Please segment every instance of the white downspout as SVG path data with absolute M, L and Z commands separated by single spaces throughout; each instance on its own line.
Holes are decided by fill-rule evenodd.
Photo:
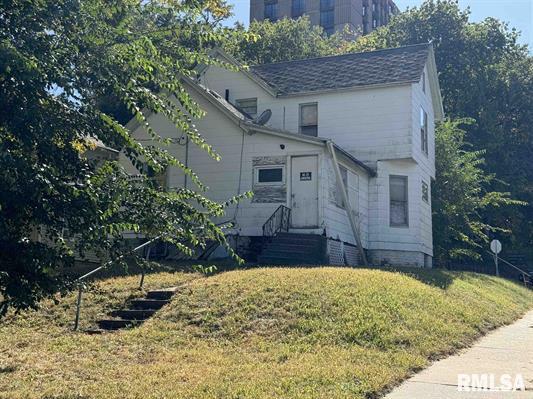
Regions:
M 344 183 L 341 174 L 333 144 L 329 139 L 326 143 L 328 149 L 332 157 L 335 171 L 337 184 L 340 189 L 348 216 L 354 237 L 356 241 L 360 251 L 364 265 L 368 267 L 368 262 L 366 256 L 360 237 L 360 233 L 355 219 L 355 215 L 352 210 Z

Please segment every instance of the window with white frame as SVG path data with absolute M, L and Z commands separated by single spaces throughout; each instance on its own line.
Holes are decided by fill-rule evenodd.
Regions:
M 422 199 L 427 203 L 429 203 L 429 185 L 424 181 L 422 181 Z
M 260 185 L 273 185 L 282 184 L 285 178 L 284 174 L 284 166 L 261 166 L 255 167 L 254 172 L 254 183 Z
M 389 178 L 390 213 L 390 227 L 409 227 L 408 201 L 408 180 L 407 176 L 396 176 L 391 175 Z
M 421 143 L 421 148 L 422 152 L 426 155 L 428 155 L 428 116 L 426 112 L 421 107 L 420 112 L 420 121 Z
M 311 103 L 309 104 L 300 104 L 300 123 L 299 130 L 301 134 L 312 136 L 318 136 L 318 120 L 317 103 Z
M 258 115 L 257 114 L 257 98 L 250 98 L 246 99 L 237 99 L 235 103 L 236 107 L 243 112 L 249 116 L 253 118 Z
M 338 207 L 345 208 L 345 204 L 343 198 L 341 187 L 337 184 L 336 183 L 335 202 L 335 203 Z M 339 164 L 339 168 L 341 176 L 345 188 L 347 191 L 347 195 L 348 193 L 348 172 L 346 168 L 340 165 Z

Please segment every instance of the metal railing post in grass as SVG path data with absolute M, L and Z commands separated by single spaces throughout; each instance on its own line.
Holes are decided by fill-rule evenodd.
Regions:
M 80 283 L 78 286 L 78 290 L 76 314 L 74 326 L 74 331 L 77 331 L 79 324 L 80 312 L 81 308 L 82 296 L 83 288 L 83 284 Z
M 141 277 L 140 282 L 139 289 L 142 289 L 143 287 L 145 276 L 145 269 L 144 265 L 142 266 L 141 267 Z M 150 245 L 147 250 L 146 261 L 148 262 L 150 258 L 151 251 L 152 245 Z
M 78 278 L 76 281 L 79 290 L 78 293 L 75 322 L 74 323 L 74 330 L 78 330 L 80 316 L 83 288 L 83 281 L 87 278 L 91 276 L 113 264 L 113 260 L 109 260 L 104 264 L 98 267 Z M 151 246 L 151 244 L 159 239 L 164 236 L 164 233 L 134 248 L 131 252 L 131 254 L 147 246 Z M 144 281 L 145 270 L 142 267 L 142 274 L 140 284 L 140 288 L 142 288 Z M 123 259 L 125 255 L 123 254 L 116 259 L 117 261 Z M 151 247 L 149 247 L 147 259 L 149 259 Z

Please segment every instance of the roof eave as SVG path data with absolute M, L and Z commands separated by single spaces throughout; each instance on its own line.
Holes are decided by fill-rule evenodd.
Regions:
M 332 143 L 335 149 L 353 162 L 357 165 L 364 169 L 371 177 L 375 177 L 377 175 L 376 171 L 361 161 L 345 150 L 343 149 L 333 142 Z

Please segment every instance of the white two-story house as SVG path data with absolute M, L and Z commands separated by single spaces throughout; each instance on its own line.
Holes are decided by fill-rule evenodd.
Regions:
M 378 264 L 432 266 L 431 182 L 435 177 L 435 157 L 434 138 L 435 122 L 444 117 L 432 44 L 422 44 L 392 49 L 262 65 L 245 68 L 224 53 L 217 52 L 218 57 L 239 67 L 238 72 L 214 66 L 199 68 L 197 80 L 185 80 L 184 85 L 193 98 L 207 112 L 204 117 L 194 121 L 198 130 L 222 157 L 218 162 L 186 139 L 170 122 L 157 115 L 149 115 L 149 122 L 161 135 L 175 139 L 168 150 L 194 170 L 209 189 L 205 195 L 220 202 L 245 191 L 254 191 L 254 197 L 228 210 L 225 220 L 235 223 L 228 234 L 240 253 L 264 263 L 281 263 Z M 178 168 L 167 170 L 163 178 L 166 187 L 195 187 Z M 142 127 L 131 122 L 130 127 L 138 138 L 147 137 Z

